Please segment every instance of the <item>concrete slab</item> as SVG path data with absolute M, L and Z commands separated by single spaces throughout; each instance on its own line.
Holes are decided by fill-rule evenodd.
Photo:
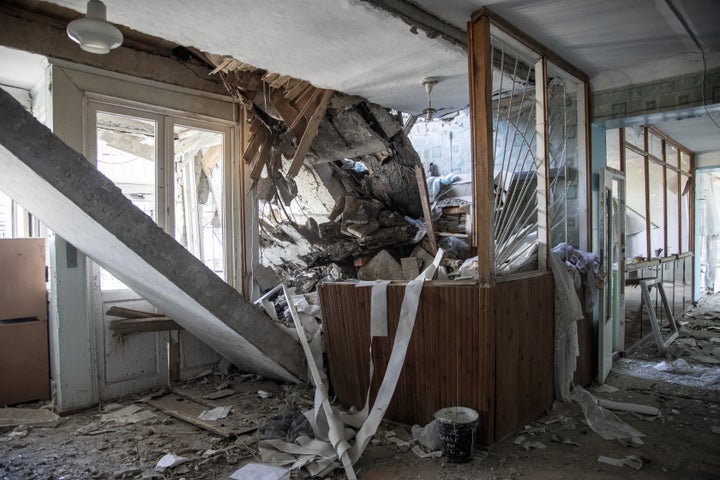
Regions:
M 242 369 L 271 378 L 296 382 L 306 378 L 305 362 L 300 345 L 280 327 L 276 325 L 258 308 L 246 301 L 237 290 L 228 285 L 153 222 L 151 218 L 135 207 L 110 180 L 101 174 L 81 155 L 66 145 L 41 124 L 5 91 L 0 92 L 0 188 L 47 225 L 195 336 Z

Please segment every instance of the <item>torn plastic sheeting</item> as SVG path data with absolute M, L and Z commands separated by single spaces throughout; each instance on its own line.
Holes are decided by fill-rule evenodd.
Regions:
M 715 391 L 720 384 L 720 368 L 714 368 L 689 365 L 684 359 L 678 359 L 672 362 L 665 361 L 657 363 L 639 360 L 630 360 L 626 362 L 618 362 L 614 367 L 617 372 L 636 377 L 651 379 L 691 387 L 702 388 L 711 387 Z
M 553 274 L 554 286 L 555 310 L 554 314 L 555 326 L 554 351 L 555 389 L 556 397 L 567 402 L 571 401 L 571 395 L 570 390 L 577 364 L 577 357 L 580 353 L 577 332 L 577 321 L 582 320 L 584 316 L 581 304 L 575 292 L 572 278 L 568 272 L 565 263 L 558 258 L 555 253 L 551 253 L 550 262 Z
M 580 405 L 582 409 L 589 427 L 596 433 L 606 440 L 631 439 L 646 436 L 621 420 L 614 414 L 608 410 L 598 405 L 597 401 L 594 396 L 581 387 L 577 386 L 572 390 L 572 396 Z
M 262 441 L 260 445 L 262 461 L 285 465 L 292 465 L 292 469 L 304 467 L 311 475 L 324 476 L 337 468 L 339 459 L 349 480 L 353 480 L 357 478 L 352 465 L 358 460 L 376 432 L 393 395 L 405 358 L 417 314 L 421 292 L 425 279 L 433 277 L 444 255 L 440 248 L 433 263 L 415 279 L 407 283 L 400 313 L 400 317 L 390 358 L 372 409 L 366 404 L 362 411 L 352 416 L 340 416 L 329 402 L 327 388 L 322 379 L 308 342 L 299 315 L 292 301 L 288 303 L 308 365 L 311 379 L 315 385 L 315 405 L 311 421 L 316 439 L 312 440 L 305 437 L 299 437 L 295 444 L 277 440 Z M 357 433 L 346 427 L 345 419 L 355 424 L 363 420 Z M 283 284 L 286 299 L 291 297 Z M 355 444 L 351 446 L 349 441 L 355 438 Z
M 634 455 L 630 455 L 625 457 L 621 459 L 603 456 L 598 456 L 597 462 L 619 467 L 626 466 L 630 467 L 636 470 L 640 470 L 643 464 L 642 459 Z
M 437 450 L 441 447 L 441 443 L 437 421 L 435 419 L 423 427 L 414 424 L 411 428 L 413 438 L 426 448 L 432 451 Z

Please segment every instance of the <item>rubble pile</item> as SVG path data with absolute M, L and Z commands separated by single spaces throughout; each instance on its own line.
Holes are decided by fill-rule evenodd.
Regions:
M 254 279 L 263 292 L 282 282 L 295 287 L 298 293 L 311 292 L 319 281 L 335 281 L 347 278 L 405 280 L 428 262 L 412 253 L 419 246 L 431 257 L 437 250 L 428 187 L 420 159 L 407 136 L 400 115 L 360 98 L 314 87 L 307 82 L 264 71 L 230 58 L 208 56 L 231 94 L 248 107 L 248 144 L 243 155 L 259 207 L 260 264 L 253 267 Z M 464 260 L 468 246 L 464 240 L 469 210 L 466 205 L 455 205 L 445 211 L 442 225 L 450 236 L 441 236 L 440 243 L 454 259 Z

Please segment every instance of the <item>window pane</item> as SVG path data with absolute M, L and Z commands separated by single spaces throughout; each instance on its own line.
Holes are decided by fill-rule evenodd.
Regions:
M 667 193 L 667 236 L 668 242 L 667 246 L 669 255 L 680 253 L 679 238 L 679 225 L 678 204 L 679 200 L 678 189 L 678 174 L 670 169 L 666 169 Z
M 665 219 L 664 196 L 665 192 L 664 179 L 664 172 L 665 168 L 661 165 L 651 161 L 649 164 L 649 182 L 648 186 L 650 204 L 651 252 L 653 257 L 662 257 L 667 255 L 665 248 Z
M 644 144 L 644 127 L 629 127 L 624 129 L 625 135 L 625 141 L 643 150 L 645 149 Z
M 97 169 L 117 185 L 131 202 L 152 218 L 156 219 L 155 177 L 156 167 L 156 148 L 157 126 L 155 121 L 138 117 L 98 111 L 96 119 L 97 151 Z M 102 290 L 111 290 L 128 288 L 104 269 L 100 269 L 100 285 Z
M 689 154 L 685 152 L 681 152 L 681 170 L 685 172 L 690 172 L 690 156 Z
M 691 177 L 685 175 L 681 175 L 681 218 L 680 222 L 681 242 L 681 253 L 691 251 L 690 238 L 690 201 L 691 181 Z
M 665 160 L 667 164 L 672 166 L 678 169 L 678 152 L 676 148 L 668 143 L 667 142 L 665 147 L 666 155 Z
M 638 257 L 646 260 L 648 253 L 648 248 L 646 234 L 646 214 L 645 183 L 645 158 L 626 148 L 626 246 L 627 258 L 632 260 Z
M 662 160 L 662 155 L 663 151 L 662 144 L 662 140 L 658 137 L 652 133 L 648 133 L 648 145 L 649 153 L 654 156 L 658 159 Z
M 174 128 L 175 190 L 175 238 L 224 280 L 225 276 L 223 189 L 224 135 L 218 132 L 177 125 Z
M 619 129 L 606 130 L 606 165 L 617 170 L 620 170 L 620 156 Z
M 499 276 L 521 271 L 537 269 L 538 219 L 538 185 L 537 170 L 542 167 L 537 156 L 536 127 L 536 108 L 534 80 L 536 63 L 502 39 L 492 37 L 492 63 L 495 67 L 493 73 L 493 95 L 492 110 L 494 153 L 494 188 L 495 194 L 493 226 L 495 253 L 495 274 Z
M 0 238 L 13 238 L 13 228 L 12 200 L 2 192 L 0 192 Z
M 585 134 L 578 131 L 578 90 L 583 85 L 554 64 L 548 63 L 547 95 L 549 168 L 550 172 L 549 185 L 550 222 L 551 226 L 550 239 L 551 247 L 565 241 L 578 248 L 580 241 L 580 220 L 578 216 L 581 211 L 579 188 L 580 168 L 579 164 L 578 137 Z

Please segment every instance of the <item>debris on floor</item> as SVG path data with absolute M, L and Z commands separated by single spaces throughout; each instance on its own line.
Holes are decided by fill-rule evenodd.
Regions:
M 599 464 L 600 463 L 611 465 L 618 467 L 627 466 L 636 470 L 641 470 L 643 463 L 642 459 L 634 455 L 630 455 L 621 459 L 608 457 L 604 456 L 599 456 L 597 460 Z
M 56 414 L 50 410 L 44 409 L 18 408 L 0 408 L 0 427 L 24 425 L 36 425 L 55 426 L 61 422 L 61 418 Z

